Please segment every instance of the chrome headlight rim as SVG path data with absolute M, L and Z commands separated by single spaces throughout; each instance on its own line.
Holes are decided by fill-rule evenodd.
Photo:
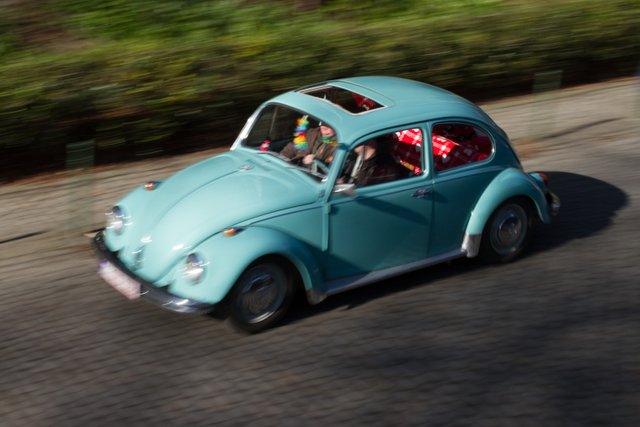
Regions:
M 187 255 L 183 269 L 183 276 L 192 284 L 196 284 L 200 283 L 203 279 L 205 274 L 207 264 L 203 257 L 197 253 L 194 252 Z
M 107 212 L 107 220 L 106 229 L 112 232 L 117 235 L 122 235 L 124 231 L 126 224 L 126 216 L 124 210 L 119 206 L 117 205 L 112 207 L 111 211 Z

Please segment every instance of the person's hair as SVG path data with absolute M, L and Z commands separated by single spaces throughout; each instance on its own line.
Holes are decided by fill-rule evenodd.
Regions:
M 373 140 L 376 151 L 376 156 L 380 163 L 395 163 L 392 154 L 392 149 L 396 139 L 393 138 L 393 134 L 386 134 L 377 137 Z

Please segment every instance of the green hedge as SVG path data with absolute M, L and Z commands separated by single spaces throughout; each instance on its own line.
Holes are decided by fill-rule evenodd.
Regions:
M 439 85 L 472 98 L 498 96 L 530 88 L 534 74 L 561 69 L 565 84 L 633 73 L 640 59 L 640 2 L 617 0 L 497 1 L 491 0 L 325 1 L 319 7 L 306 11 L 287 1 L 107 0 L 51 0 L 38 9 L 6 5 L 0 19 L 0 180 L 64 166 L 68 143 L 94 140 L 96 161 L 103 162 L 135 158 L 231 142 L 247 116 L 264 98 L 299 85 L 337 77 L 370 74 L 398 75 Z

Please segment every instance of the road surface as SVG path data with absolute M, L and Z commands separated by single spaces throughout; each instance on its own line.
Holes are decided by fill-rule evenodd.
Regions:
M 505 266 L 488 266 L 465 259 L 408 274 L 333 297 L 317 306 L 298 305 L 282 326 L 255 336 L 237 335 L 216 319 L 176 315 L 142 302 L 133 303 L 124 299 L 95 275 L 96 264 L 83 233 L 101 227 L 108 206 L 139 183 L 170 174 L 214 151 L 44 176 L 0 186 L 0 426 L 12 426 L 215 425 L 292 426 L 310 425 L 425 426 L 636 426 L 640 424 L 640 133 L 640 85 L 634 78 L 495 102 L 483 106 L 511 136 L 522 155 L 526 169 L 546 171 L 564 206 L 553 225 L 538 229 L 537 237 L 523 258 Z

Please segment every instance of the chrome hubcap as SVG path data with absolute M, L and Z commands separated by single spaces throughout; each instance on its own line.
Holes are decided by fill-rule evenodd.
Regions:
M 285 293 L 285 278 L 283 272 L 276 266 L 266 265 L 252 268 L 247 274 L 244 281 L 239 298 L 237 302 L 241 311 L 243 318 L 249 323 L 257 323 L 273 315 L 283 302 Z
M 505 206 L 498 214 L 495 218 L 492 225 L 490 237 L 493 249 L 499 254 L 504 255 L 512 253 L 518 250 L 522 244 L 526 235 L 527 229 L 527 216 L 525 210 L 519 205 L 514 204 Z

